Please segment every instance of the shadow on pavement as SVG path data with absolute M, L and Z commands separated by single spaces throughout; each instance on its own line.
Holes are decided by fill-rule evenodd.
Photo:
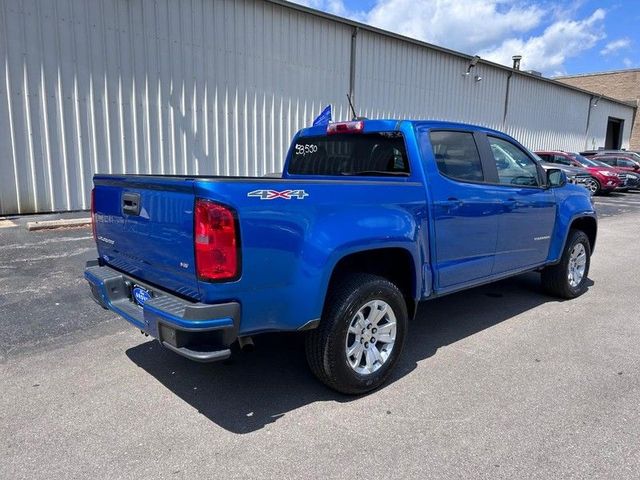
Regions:
M 135 364 L 144 369 L 170 390 L 216 424 L 234 433 L 247 433 L 260 429 L 299 407 L 318 401 L 348 402 L 356 398 L 339 394 L 325 387 L 308 370 L 304 353 L 304 342 L 302 334 L 270 334 L 256 337 L 256 350 L 250 353 L 236 353 L 232 360 L 224 363 L 200 364 L 185 359 L 163 348 L 155 341 L 150 341 L 127 350 L 126 354 Z M 388 384 L 397 380 L 415 369 L 418 362 L 434 355 L 439 347 L 446 346 L 548 302 L 559 301 L 542 293 L 539 284 L 539 274 L 532 273 L 423 303 L 412 323 L 403 354 Z

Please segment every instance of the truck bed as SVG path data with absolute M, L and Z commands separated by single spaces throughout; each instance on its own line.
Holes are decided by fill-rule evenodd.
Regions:
M 274 330 L 295 330 L 320 317 L 323 297 L 317 293 L 326 290 L 332 265 L 344 254 L 362 247 L 373 248 L 372 239 L 376 239 L 386 247 L 395 245 L 414 251 L 420 245 L 416 243 L 417 219 L 426 218 L 425 193 L 422 184 L 401 177 L 382 178 L 378 180 L 349 178 L 344 180 L 287 179 L 207 176 L 96 175 L 94 196 L 96 235 L 100 262 L 144 282 L 189 301 L 207 304 L 239 300 L 243 308 L 241 333 Z M 236 214 L 239 229 L 240 275 L 235 281 L 209 282 L 198 279 L 194 264 L 194 203 L 197 198 L 210 200 L 230 207 Z M 137 198 L 139 213 L 126 212 L 125 197 Z

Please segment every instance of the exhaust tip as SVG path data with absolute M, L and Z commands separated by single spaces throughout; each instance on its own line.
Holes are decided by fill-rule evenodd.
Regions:
M 252 337 L 248 336 L 246 337 L 240 337 L 239 336 L 238 341 L 241 351 L 246 352 L 250 352 L 254 351 L 255 347 Z

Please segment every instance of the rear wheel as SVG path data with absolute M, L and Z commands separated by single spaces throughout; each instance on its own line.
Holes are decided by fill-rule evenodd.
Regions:
M 591 250 L 589 240 L 586 234 L 579 230 L 571 230 L 560 261 L 557 265 L 546 267 L 542 272 L 542 282 L 543 286 L 548 293 L 562 298 L 569 299 L 574 298 L 582 294 L 586 291 L 586 283 L 589 271 Z
M 403 347 L 408 321 L 407 307 L 401 292 L 395 285 L 384 278 L 369 274 L 353 274 L 341 282 L 329 292 L 327 303 L 320 326 L 308 334 L 306 341 L 306 353 L 308 362 L 313 373 L 324 383 L 333 389 L 345 394 L 361 394 L 374 389 L 383 384 L 397 362 Z

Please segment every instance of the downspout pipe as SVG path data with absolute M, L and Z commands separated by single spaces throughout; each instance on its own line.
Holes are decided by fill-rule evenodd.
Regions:
M 502 125 L 502 130 L 505 130 L 508 111 L 510 91 L 510 82 L 513 75 L 513 71 L 510 71 L 507 76 L 506 90 L 505 95 L 504 107 Z
M 593 101 L 595 97 L 594 95 L 590 95 L 589 102 L 585 132 L 585 150 L 589 149 L 588 141 L 588 137 L 590 124 L 591 111 L 593 107 Z

